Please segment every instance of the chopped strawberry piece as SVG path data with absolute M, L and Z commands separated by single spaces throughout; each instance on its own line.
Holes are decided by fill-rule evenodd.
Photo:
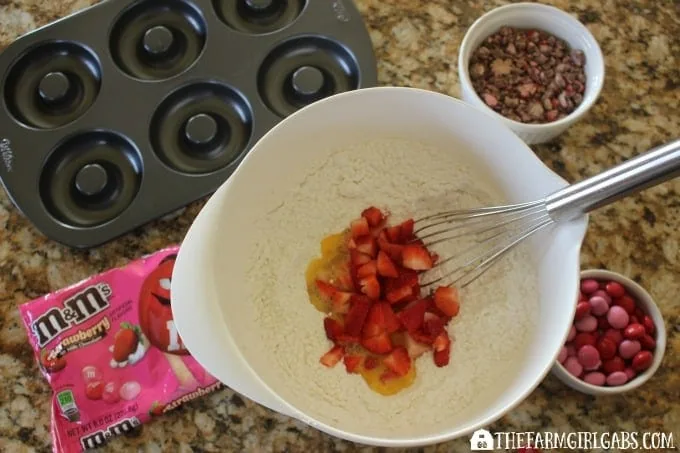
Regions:
M 414 230 L 414 223 L 413 219 L 409 219 L 398 225 L 386 228 L 386 235 L 390 242 L 397 244 L 405 244 L 409 242 L 414 238 L 413 234 Z
M 427 270 L 432 268 L 433 264 L 431 256 L 425 248 L 419 245 L 406 245 L 402 252 L 402 263 L 403 267 L 414 270 Z
M 385 333 L 370 337 L 363 337 L 361 340 L 361 345 L 369 351 L 378 354 L 384 354 L 389 353 L 392 349 L 392 345 L 389 334 Z
M 407 269 L 399 269 L 399 277 L 395 279 L 388 279 L 385 284 L 385 288 L 387 300 L 391 303 L 396 303 L 402 301 L 408 297 L 413 296 L 416 291 L 419 293 L 418 279 L 418 275 L 415 271 Z
M 320 359 L 320 363 L 327 367 L 332 368 L 341 360 L 344 353 L 344 347 L 336 345 L 323 355 Z
M 419 300 L 421 298 L 419 293 L 413 293 L 413 289 L 412 291 L 412 294 L 409 296 L 401 300 L 400 303 L 406 305 L 409 303 Z
M 387 254 L 394 263 L 401 263 L 402 259 L 403 246 L 401 245 L 393 244 L 379 238 L 378 241 L 379 248 Z
M 447 325 L 452 318 L 444 313 L 432 302 L 431 306 L 429 307 L 427 311 L 441 318 L 445 325 Z
M 390 228 L 386 228 L 381 231 L 377 239 L 378 243 L 380 249 L 385 250 L 388 254 L 394 260 L 395 258 L 390 254 L 391 249 L 400 253 L 401 248 L 403 248 L 403 245 L 397 243 L 392 241 L 388 235 L 388 231 L 390 231 Z
M 341 323 L 335 319 L 328 317 L 324 318 L 324 328 L 328 339 L 335 342 L 338 336 L 344 334 L 344 329 Z
M 448 365 L 450 357 L 450 349 L 446 349 L 441 351 L 435 351 L 433 355 L 435 365 L 438 367 L 443 367 L 447 365 Z
M 397 316 L 402 324 L 409 332 L 417 330 L 423 325 L 424 320 L 424 316 L 428 306 L 428 301 L 425 299 L 420 299 L 407 305 L 403 310 L 399 312 Z
M 361 364 L 362 360 L 362 356 L 358 355 L 344 355 L 344 364 L 348 373 L 355 373 L 358 369 Z
M 378 271 L 376 260 L 372 260 L 357 269 L 357 277 L 360 279 L 370 276 L 376 276 Z
M 351 264 L 356 267 L 360 267 L 365 264 L 371 261 L 371 257 L 362 253 L 355 249 L 351 249 L 350 252 L 350 258 Z
M 364 254 L 368 255 L 372 258 L 376 257 L 378 249 L 376 239 L 370 236 L 364 236 L 355 240 L 356 250 Z
M 367 370 L 371 370 L 377 367 L 378 365 L 378 361 L 373 356 L 369 356 L 365 358 L 364 363 L 364 368 Z
M 393 371 L 389 369 L 387 369 L 382 374 L 381 373 L 380 380 L 384 383 L 390 380 L 396 379 L 400 377 L 398 374 Z
M 369 311 L 367 318 L 362 330 L 362 335 L 364 338 L 368 338 L 376 336 L 385 333 L 386 329 L 380 308 L 375 306 L 378 304 L 374 304 Z
M 412 299 L 406 299 L 410 301 L 409 302 L 413 300 L 417 300 L 421 298 L 421 289 L 419 284 L 417 283 L 412 286 Z
M 363 337 L 372 337 L 386 332 L 391 334 L 399 330 L 401 326 L 399 320 L 388 303 L 384 302 L 377 302 L 370 308 L 362 333 Z
M 403 269 L 399 269 L 399 277 L 395 281 L 395 287 L 404 286 L 414 287 L 419 284 L 418 275 L 417 271 L 401 268 Z
M 351 273 L 350 263 L 348 262 L 343 264 L 338 268 L 336 278 L 332 281 L 336 286 L 338 290 L 345 291 L 354 291 L 354 286 L 352 278 Z
M 395 265 L 386 252 L 379 250 L 377 258 L 377 263 L 376 267 L 377 269 L 377 273 L 384 277 L 388 277 L 397 278 L 399 274 Z
M 386 298 L 390 303 L 397 303 L 408 297 L 412 295 L 412 288 L 408 286 L 403 286 L 399 288 L 388 292 L 387 291 Z
M 383 362 L 387 368 L 394 372 L 399 376 L 405 376 L 409 372 L 411 365 L 411 359 L 408 354 L 407 350 L 402 346 L 398 346 L 386 357 L 383 360 Z
M 438 309 L 448 316 L 451 317 L 455 317 L 459 312 L 459 298 L 457 289 L 452 287 L 438 287 L 434 294 L 434 301 Z
M 408 219 L 399 225 L 400 229 L 400 240 L 404 243 L 408 242 L 414 238 L 413 234 L 414 232 L 414 219 Z
M 390 243 L 395 243 L 395 244 L 400 242 L 401 234 L 401 229 L 399 225 L 395 226 L 389 227 L 385 229 L 386 236 Z
M 381 210 L 373 206 L 372 206 L 362 211 L 361 215 L 366 219 L 370 227 L 374 227 L 378 226 L 382 223 L 385 218 Z
M 423 330 L 426 334 L 432 338 L 435 338 L 444 331 L 444 323 L 442 319 L 435 315 L 427 311 L 424 316 Z
M 369 224 L 366 218 L 362 217 L 352 221 L 350 227 L 352 238 L 356 239 L 370 234 Z
M 366 297 L 361 295 L 352 295 L 350 301 L 350 308 L 345 318 L 345 334 L 352 336 L 359 336 L 361 332 L 372 302 Z
M 382 301 L 379 305 L 381 309 L 384 321 L 385 327 L 388 333 L 392 333 L 396 332 L 401 329 L 401 324 L 399 320 L 393 310 L 390 304 Z
M 336 343 L 342 345 L 355 344 L 359 344 L 360 340 L 359 336 L 353 336 L 342 333 L 342 334 L 337 335 L 336 339 Z
M 337 291 L 333 296 L 331 302 L 331 311 L 338 314 L 344 314 L 348 313 L 350 300 L 352 293 Z
M 339 290 L 332 285 L 322 280 L 318 279 L 315 282 L 318 290 L 323 297 L 328 300 L 331 300 L 333 296 Z
M 448 365 L 450 358 L 450 352 L 451 342 L 449 337 L 446 332 L 444 332 L 437 336 L 433 345 L 434 353 L 434 361 L 437 367 L 442 367 Z
M 440 312 L 439 311 L 435 306 L 434 310 L 430 312 L 436 315 L 437 315 L 442 322 L 445 327 L 448 326 L 452 318 L 445 315 Z
M 412 337 L 412 334 L 407 334 L 405 338 L 405 345 L 408 352 L 409 356 L 415 359 L 422 355 L 430 350 L 430 346 L 418 341 Z
M 373 300 L 379 299 L 381 290 L 380 288 L 380 284 L 375 275 L 366 277 L 360 280 L 359 285 L 360 283 L 361 292 Z
M 376 239 L 376 241 L 379 237 L 383 230 L 382 224 L 378 226 L 370 229 L 370 236 Z
M 420 343 L 427 345 L 432 345 L 434 341 L 434 338 L 425 333 L 421 331 L 411 331 L 413 332 L 409 332 L 409 336 L 414 340 Z
M 441 332 L 435 339 L 433 344 L 433 348 L 435 352 L 443 351 L 450 348 L 450 338 L 446 332 Z
M 437 263 L 438 262 L 440 258 L 438 254 L 436 253 L 430 253 L 432 259 L 433 265 Z

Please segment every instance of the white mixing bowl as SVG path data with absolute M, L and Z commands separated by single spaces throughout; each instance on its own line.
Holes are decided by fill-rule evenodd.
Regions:
M 456 152 L 470 153 L 490 171 L 510 201 L 525 201 L 542 197 L 565 186 L 566 182 L 547 168 L 517 136 L 492 116 L 449 96 L 412 88 L 380 87 L 348 92 L 319 101 L 295 113 L 277 125 L 257 143 L 228 182 L 217 190 L 195 220 L 181 247 L 172 278 L 172 308 L 177 329 L 187 347 L 202 366 L 227 386 L 256 402 L 281 413 L 298 419 L 328 434 L 362 444 L 393 447 L 411 447 L 437 443 L 468 435 L 481 427 L 487 426 L 515 407 L 536 388 L 551 368 L 568 333 L 574 313 L 579 281 L 579 253 L 587 225 L 587 217 L 541 233 L 529 241 L 529 251 L 538 264 L 539 309 L 531 343 L 527 346 L 524 363 L 515 375 L 508 376 L 505 390 L 488 404 L 478 405 L 442 429 L 418 425 L 417 414 L 402 414 L 416 425 L 410 433 L 373 434 L 368 426 L 361 432 L 345 428 L 347 420 L 321 421 L 311 416 L 312 408 L 295 405 L 280 395 L 287 392 L 286 379 L 256 357 L 249 356 L 247 345 L 257 340 L 252 301 L 248 300 L 246 262 L 253 250 L 253 221 L 267 213 L 286 190 L 298 185 L 314 159 L 338 147 L 376 138 L 403 138 L 427 143 Z M 291 310 L 311 310 L 307 300 Z M 448 380 L 440 385 L 456 385 L 455 381 Z M 454 355 L 451 366 L 467 366 L 456 363 Z

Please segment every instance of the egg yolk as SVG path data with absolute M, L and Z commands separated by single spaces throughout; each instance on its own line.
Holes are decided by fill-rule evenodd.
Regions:
M 349 277 L 349 251 L 346 245 L 349 232 L 344 232 L 326 236 L 320 243 L 321 256 L 312 260 L 308 265 L 305 276 L 310 303 L 320 311 L 324 313 L 330 313 L 331 309 L 330 303 L 321 295 L 315 283 L 317 279 L 323 280 L 340 289 L 351 291 L 351 281 L 346 281 Z M 393 395 L 413 384 L 416 376 L 416 368 L 414 363 L 406 375 L 385 380 L 380 377 L 389 369 L 382 362 L 382 356 L 370 353 L 359 345 L 352 345 L 347 348 L 347 353 L 359 354 L 365 358 L 357 370 L 367 384 L 373 391 L 386 396 Z M 391 336 L 392 343 L 396 346 L 404 343 L 403 336 L 397 333 Z M 376 364 L 375 368 L 369 369 L 365 368 L 366 359 L 371 357 Z M 342 322 L 338 317 L 334 317 Z

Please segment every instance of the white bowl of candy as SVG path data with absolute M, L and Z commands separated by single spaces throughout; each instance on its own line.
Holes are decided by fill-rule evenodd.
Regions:
M 552 372 L 571 388 L 592 395 L 616 394 L 632 390 L 642 385 L 652 377 L 662 362 L 666 344 L 666 333 L 662 315 L 649 293 L 634 281 L 620 274 L 611 271 L 591 269 L 582 271 L 580 290 L 573 325 Z
M 468 29 L 459 49 L 458 68 L 462 98 L 476 107 L 487 111 L 501 120 L 528 144 L 547 142 L 562 133 L 586 114 L 599 97 L 605 77 L 604 59 L 598 43 L 587 27 L 570 14 L 552 6 L 535 3 L 516 3 L 495 8 L 482 16 Z

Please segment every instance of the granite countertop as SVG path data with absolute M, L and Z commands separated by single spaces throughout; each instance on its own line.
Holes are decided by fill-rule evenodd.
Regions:
M 680 440 L 680 186 L 680 179 L 652 189 L 593 214 L 582 254 L 584 267 L 608 268 L 633 277 L 651 292 L 662 310 L 669 335 L 666 355 L 658 372 L 645 386 L 624 396 L 594 398 L 571 391 L 551 376 L 522 404 L 491 427 L 491 431 L 660 431 L 674 434 L 676 449 Z M 596 35 L 605 56 L 607 76 L 601 97 L 586 118 L 550 144 L 533 147 L 539 156 L 567 180 L 574 181 L 598 172 L 649 147 L 680 136 L 680 4 L 669 1 L 635 0 L 630 2 L 553 0 L 546 2 L 574 13 Z M 0 396 L 0 452 L 49 451 L 50 390 L 35 364 L 16 310 L 19 304 L 171 244 L 179 243 L 203 202 L 193 203 L 176 218 L 159 220 L 102 247 L 88 251 L 74 251 L 47 240 L 24 219 L 0 189 Z M 297 422 L 267 410 L 224 389 L 167 414 L 130 435 L 113 440 L 104 451 L 359 451 L 362 447 L 337 440 Z M 379 83 L 420 87 L 459 96 L 456 67 L 457 51 L 466 28 L 482 13 L 504 2 L 497 0 L 433 0 L 425 3 L 411 0 L 356 0 L 369 28 L 378 57 Z M 0 0 L 0 44 L 3 48 L 20 35 L 95 2 L 91 0 Z M 467 438 L 427 449 L 425 451 L 467 451 L 469 446 Z

